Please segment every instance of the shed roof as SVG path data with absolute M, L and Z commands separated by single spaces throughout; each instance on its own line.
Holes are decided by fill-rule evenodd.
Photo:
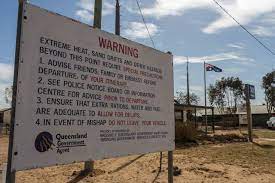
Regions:
M 1 110 L 0 108 L 0 113 L 2 113 L 6 111 L 11 110 L 11 108 L 2 108 Z

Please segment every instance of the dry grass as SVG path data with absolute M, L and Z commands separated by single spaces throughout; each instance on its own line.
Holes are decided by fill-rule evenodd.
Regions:
M 254 183 L 262 183 L 275 182 L 275 142 L 255 139 L 255 143 L 242 142 L 240 139 L 245 139 L 247 138 L 236 130 L 234 131 L 218 131 L 214 136 L 213 134 L 203 139 L 198 140 L 197 145 L 189 147 L 183 146 L 178 146 L 174 152 L 174 165 L 179 167 L 182 171 L 182 174 L 174 178 L 175 182 L 192 183 L 213 182 L 221 183 L 225 182 Z M 154 182 L 162 183 L 167 182 L 167 153 L 164 153 L 163 162 L 163 170 L 158 176 L 159 157 L 159 153 L 152 153 L 141 157 L 137 156 L 133 156 L 95 161 L 96 174 L 85 176 L 87 177 L 79 177 L 78 173 L 83 167 L 83 163 L 78 163 L 62 166 L 57 166 L 18 172 L 17 175 L 17 182 L 30 182 L 34 183 L 55 182 L 59 183 L 64 182 L 78 182 L 82 183 L 93 182 L 115 182 L 119 183 Z M 1 148 L 1 165 L 8 155 L 3 149 L 7 150 L 7 137 L 0 138 Z M 258 133 L 266 135 L 265 131 Z
M 266 138 L 275 139 L 275 130 L 263 129 L 254 129 L 253 132 L 253 136 L 257 138 Z M 244 134 L 247 134 L 247 131 L 246 130 L 242 130 L 243 135 Z
M 194 125 L 190 123 L 176 123 L 175 134 L 175 138 L 176 142 L 195 142 L 197 138 L 198 134 L 198 132 Z

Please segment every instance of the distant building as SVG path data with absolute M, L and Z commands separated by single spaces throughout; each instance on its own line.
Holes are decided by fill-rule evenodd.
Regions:
M 267 109 L 265 105 L 253 105 L 251 106 L 252 120 L 253 126 L 260 126 L 264 127 L 266 126 L 266 122 L 269 118 L 269 115 Z M 239 121 L 240 125 L 245 124 L 247 124 L 246 107 L 242 106 L 243 107 L 239 107 L 237 113 L 239 117 Z M 275 111 L 274 110 L 271 114 L 271 115 L 275 115 Z
M 229 110 L 226 110 L 226 111 L 222 113 L 216 108 L 214 110 L 215 125 L 228 126 L 232 126 L 247 125 L 247 118 L 246 111 L 246 107 L 245 105 L 237 107 L 237 111 L 236 114 L 230 114 Z M 267 109 L 265 105 L 253 105 L 251 106 L 252 120 L 253 126 L 257 127 L 266 127 L 266 121 L 268 121 L 269 117 L 269 115 Z M 198 115 L 204 115 L 203 112 L 203 110 L 201 110 Z M 274 110 L 271 114 L 271 115 L 275 115 L 275 111 Z
M 3 126 L 6 124 L 10 124 L 11 118 L 11 108 L 7 108 L 3 109 L 0 109 L 0 125 Z

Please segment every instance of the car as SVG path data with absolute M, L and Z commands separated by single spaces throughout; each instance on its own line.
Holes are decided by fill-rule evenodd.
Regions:
M 268 128 L 275 128 L 275 117 L 271 117 L 266 123 L 267 123 Z

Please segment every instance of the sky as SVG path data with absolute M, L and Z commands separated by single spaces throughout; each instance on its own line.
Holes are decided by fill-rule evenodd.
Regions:
M 203 83 L 203 61 L 217 66 L 223 69 L 223 73 L 207 72 L 207 85 L 212 84 L 220 78 L 229 76 L 238 77 L 245 83 L 255 85 L 256 89 L 256 100 L 252 100 L 252 104 L 260 104 L 264 103 L 264 95 L 261 85 L 262 77 L 267 73 L 275 69 L 275 56 L 269 53 L 244 31 L 211 0 L 175 0 L 171 1 L 163 0 L 139 0 L 149 31 L 154 41 L 156 49 L 166 52 L 168 51 L 172 52 L 174 61 L 174 91 L 186 91 L 186 58 L 189 57 L 190 83 L 190 90 L 200 97 L 200 103 L 203 104 L 203 94 L 204 90 Z M 271 49 L 275 51 L 275 0 L 216 0 L 227 10 L 244 26 Z M 0 20 L 1 24 L 0 33 L 0 108 L 9 107 L 4 98 L 4 88 L 12 86 L 17 17 L 18 4 L 17 0 L 3 1 L 0 10 Z M 121 0 L 121 36 L 148 46 L 152 47 L 152 44 L 144 25 L 135 0 Z M 72 18 L 87 24 L 93 24 L 93 0 L 32 0 L 28 2 L 49 10 Z M 115 0 L 103 0 L 103 8 L 102 29 L 108 32 L 114 33 L 114 22 Z

